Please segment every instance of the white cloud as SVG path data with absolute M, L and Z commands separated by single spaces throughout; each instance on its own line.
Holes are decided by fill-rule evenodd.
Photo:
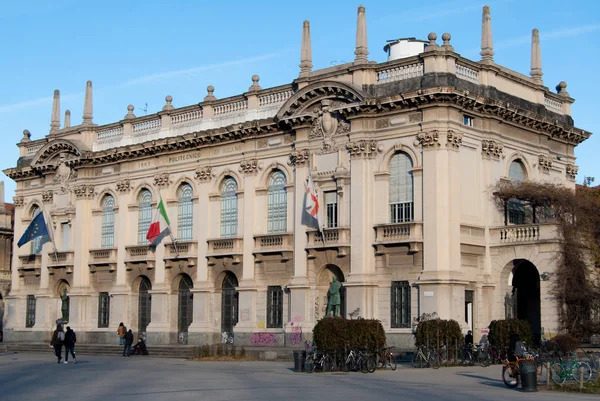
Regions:
M 540 31 L 540 40 L 543 44 L 544 40 L 560 39 L 582 35 L 583 34 L 600 30 L 600 24 L 593 25 L 587 25 L 563 28 L 558 30 L 548 32 Z M 500 41 L 496 44 L 494 44 L 494 49 L 505 49 L 517 47 L 531 43 L 531 35 L 526 35 L 504 41 Z

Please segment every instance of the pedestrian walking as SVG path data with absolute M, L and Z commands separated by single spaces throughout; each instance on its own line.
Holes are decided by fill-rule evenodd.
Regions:
M 73 359 L 73 363 L 76 363 L 76 358 L 74 349 L 75 347 L 76 339 L 76 335 L 74 331 L 68 326 L 67 325 L 64 342 L 65 350 L 65 359 L 64 363 L 66 364 L 68 363 L 68 359 L 69 353 L 71 354 Z
M 129 357 L 130 355 L 131 347 L 133 343 L 133 333 L 131 329 L 126 333 L 125 338 L 125 343 L 123 353 L 123 357 Z
M 121 322 L 118 327 L 117 332 L 119 339 L 119 345 L 124 345 L 124 339 L 127 332 L 127 330 L 123 323 L 124 322 Z
M 57 324 L 57 327 L 53 333 L 50 345 L 54 347 L 54 351 L 57 358 L 57 363 L 60 363 L 62 359 L 62 347 L 64 343 L 65 337 L 65 332 L 64 332 L 61 324 Z

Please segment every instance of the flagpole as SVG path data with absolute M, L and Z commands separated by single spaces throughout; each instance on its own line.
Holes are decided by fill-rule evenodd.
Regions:
M 176 254 L 176 257 L 180 256 L 179 255 L 179 253 L 177 245 L 177 241 L 173 236 L 172 230 L 170 224 L 170 220 L 168 225 L 169 229 L 169 234 L 171 241 L 172 239 L 172 244 Z M 162 201 L 162 196 L 159 189 L 159 196 L 161 203 Z M 157 211 L 158 213 L 158 208 Z
M 58 260 L 58 254 L 54 239 L 53 223 L 52 220 L 51 216 L 48 212 L 49 220 L 49 224 L 47 224 L 47 228 L 48 226 L 49 228 L 50 239 L 53 246 L 55 257 L 55 262 L 59 261 Z M 46 209 L 44 204 L 42 202 L 42 212 L 45 220 L 45 215 L 47 214 Z
M 313 187 L 317 196 L 317 200 L 319 198 L 319 194 L 317 191 L 316 186 L 312 177 L 312 155 L 310 155 L 308 159 L 309 177 L 311 184 L 312 182 L 312 187 Z M 317 228 L 319 233 L 320 233 L 323 244 L 324 247 L 325 245 L 325 241 L 323 229 L 322 224 L 321 226 L 319 217 L 321 212 L 320 207 L 318 211 L 317 209 L 317 214 L 316 218 L 317 222 Z

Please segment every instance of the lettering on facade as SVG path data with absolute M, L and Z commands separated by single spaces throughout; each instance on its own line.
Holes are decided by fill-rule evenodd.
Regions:
M 153 161 L 149 160 L 145 160 L 147 161 L 141 161 L 137 163 L 137 167 L 140 169 L 148 168 L 153 166 Z
M 228 154 L 240 152 L 244 151 L 243 150 L 243 145 L 239 144 L 238 145 L 234 145 L 226 147 L 217 148 L 212 150 L 212 155 L 215 156 L 223 155 Z
M 168 163 L 174 163 L 191 160 L 196 160 L 201 158 L 201 152 L 191 152 L 193 153 L 188 153 L 180 155 L 172 156 L 171 155 L 168 159 Z

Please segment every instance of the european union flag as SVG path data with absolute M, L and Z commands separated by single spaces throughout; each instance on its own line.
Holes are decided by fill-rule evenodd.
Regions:
M 42 242 L 43 243 L 48 242 L 49 240 L 48 232 L 43 213 L 39 212 L 33 219 L 25 231 L 17 244 L 19 248 L 23 245 L 38 237 L 45 237 Z

